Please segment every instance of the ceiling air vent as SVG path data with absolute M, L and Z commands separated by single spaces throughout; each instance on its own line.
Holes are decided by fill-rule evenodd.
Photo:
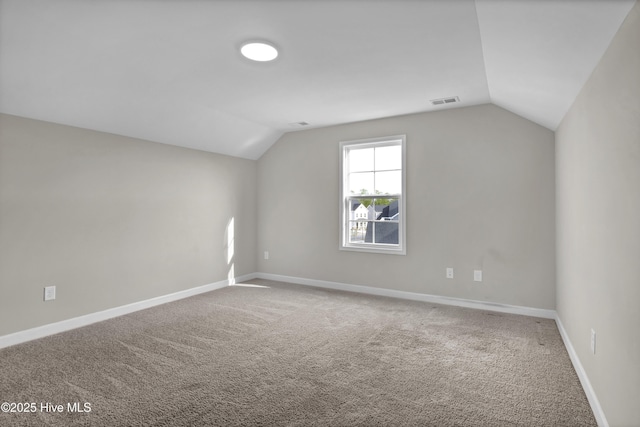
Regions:
M 305 121 L 303 121 L 299 122 L 289 123 L 289 126 L 294 127 L 304 127 L 309 125 L 309 123 Z
M 435 106 L 447 104 L 460 102 L 459 98 L 456 96 L 454 97 L 450 97 L 438 99 L 430 100 L 431 104 Z

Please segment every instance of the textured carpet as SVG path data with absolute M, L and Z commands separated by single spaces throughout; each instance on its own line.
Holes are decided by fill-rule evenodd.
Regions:
M 0 402 L 36 403 L 35 413 L 0 413 L 0 425 L 187 426 L 304 426 L 308 425 L 349 426 L 591 426 L 597 425 L 563 344 L 554 321 L 514 315 L 318 289 L 262 280 L 257 280 L 138 312 L 39 340 L 0 350 Z M 90 412 L 70 412 L 88 403 Z M 63 412 L 49 412 L 54 405 L 63 405 Z

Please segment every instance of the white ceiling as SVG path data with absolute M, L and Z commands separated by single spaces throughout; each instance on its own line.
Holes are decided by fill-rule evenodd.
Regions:
M 0 112 L 257 160 L 285 132 L 298 130 L 289 124 L 306 120 L 309 128 L 424 111 L 492 102 L 555 131 L 558 125 L 633 5 L 635 0 L 424 0 L 297 0 L 219 0 L 0 0 Z M 280 50 L 280 57 L 272 63 L 254 63 L 240 56 L 238 48 L 245 40 L 271 40 Z M 433 108 L 428 100 L 458 95 L 461 103 Z

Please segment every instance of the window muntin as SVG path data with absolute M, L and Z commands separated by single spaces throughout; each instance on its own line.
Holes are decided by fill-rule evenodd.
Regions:
M 405 179 L 405 135 L 366 140 L 341 142 L 340 149 L 341 186 L 340 190 L 341 206 L 341 220 L 340 249 L 347 250 L 404 254 L 405 250 Z

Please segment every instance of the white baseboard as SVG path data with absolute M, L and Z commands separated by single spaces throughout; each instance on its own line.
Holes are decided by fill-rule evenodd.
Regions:
M 556 314 L 555 310 L 543 309 L 488 302 L 433 295 L 365 286 L 320 280 L 310 279 L 265 273 L 257 273 L 254 277 L 265 279 L 344 291 L 390 297 L 449 305 L 500 312 L 523 315 L 541 318 L 552 319 L 556 319 Z
M 595 417 L 599 427 L 609 427 L 607 420 L 598 399 L 578 356 L 557 313 L 555 318 L 557 326 L 574 368 L 577 374 Z
M 0 349 L 77 328 L 81 327 L 141 310 L 203 293 L 223 288 L 229 285 L 229 280 L 221 281 L 173 293 L 137 302 L 89 314 L 53 323 L 6 335 L 0 337 Z M 232 282 L 239 282 L 253 279 L 257 276 L 254 273 L 237 277 Z

